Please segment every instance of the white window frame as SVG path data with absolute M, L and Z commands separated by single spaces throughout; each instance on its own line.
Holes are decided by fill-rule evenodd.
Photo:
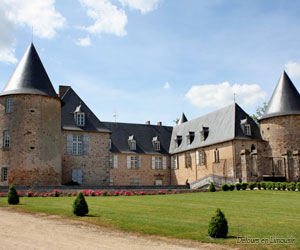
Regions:
M 12 107 L 13 99 L 12 98 L 8 98 L 6 99 L 6 103 L 5 112 L 7 113 L 11 113 L 12 111 Z
M 130 149 L 131 150 L 136 150 L 136 141 L 134 140 L 130 140 L 128 141 Z
M 191 168 L 192 167 L 192 163 L 191 154 L 188 152 L 186 152 L 185 155 L 185 167 L 187 168 Z
M 83 112 L 76 112 L 76 122 L 77 126 L 84 126 L 85 124 L 85 113 Z
M 83 155 L 83 136 L 81 135 L 73 135 L 72 150 L 72 155 Z
M 155 169 L 158 170 L 162 170 L 163 168 L 163 162 L 162 157 L 156 156 L 155 157 Z
M 200 150 L 202 151 L 199 151 L 199 165 L 205 165 L 205 155 L 204 151 Z
M 10 132 L 9 130 L 5 130 L 3 133 L 3 149 L 4 149 L 6 150 L 10 148 Z
M 244 131 L 245 135 L 251 136 L 251 125 L 249 124 L 245 124 L 244 127 Z
M 155 151 L 160 151 L 160 141 L 153 141 L 153 146 Z
M 139 169 L 139 157 L 137 156 L 130 156 L 130 163 L 131 169 Z
M 156 178 L 155 181 L 155 185 L 158 186 L 162 186 L 163 184 L 163 179 L 161 178 Z
M 2 167 L 1 170 L 1 182 L 7 182 L 8 180 L 8 167 Z

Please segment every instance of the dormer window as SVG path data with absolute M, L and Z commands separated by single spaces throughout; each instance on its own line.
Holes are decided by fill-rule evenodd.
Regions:
M 178 135 L 177 135 L 175 139 L 176 145 L 178 147 L 181 145 L 182 141 L 182 136 Z
M 128 142 L 130 150 L 136 150 L 136 140 L 135 140 L 133 135 L 129 136 Z
M 85 124 L 85 114 L 82 110 L 81 104 L 77 107 L 76 108 L 74 112 L 75 121 L 77 126 L 84 126 Z
M 191 132 L 191 130 L 187 136 L 187 138 L 188 144 L 192 144 L 192 143 L 194 140 L 195 136 L 195 132 Z
M 200 133 L 201 141 L 204 142 L 207 138 L 209 134 L 209 127 L 205 127 L 203 125 L 200 131 Z
M 153 147 L 155 151 L 160 151 L 160 141 L 159 141 L 157 136 L 155 137 L 153 137 L 152 144 L 153 142 Z
M 248 122 L 248 118 L 244 118 L 246 119 L 241 120 L 240 124 L 244 134 L 248 136 L 251 136 L 251 126 Z

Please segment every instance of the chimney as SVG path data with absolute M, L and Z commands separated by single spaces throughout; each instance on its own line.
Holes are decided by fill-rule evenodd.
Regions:
M 146 125 L 150 125 L 150 121 L 146 121 Z
M 160 121 L 161 122 L 157 122 L 157 126 L 162 126 L 162 122 Z
M 59 87 L 59 97 L 61 98 L 66 92 L 70 87 L 71 89 L 71 86 L 67 86 L 61 85 Z

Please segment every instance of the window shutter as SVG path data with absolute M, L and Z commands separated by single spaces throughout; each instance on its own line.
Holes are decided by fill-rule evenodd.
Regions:
M 88 145 L 89 139 L 87 135 L 84 135 L 83 138 L 83 153 L 84 155 L 88 155 Z
M 175 160 L 174 168 L 177 169 L 178 169 L 179 164 L 178 163 L 178 155 L 173 156 L 176 157 Z
M 138 159 L 138 166 L 140 170 L 141 167 L 141 156 L 139 156 Z
M 171 158 L 171 169 L 175 168 L 174 167 L 174 163 L 173 160 L 174 162 L 174 157 L 172 155 Z
M 197 149 L 196 154 L 196 165 L 199 165 L 199 151 Z
M 77 178 L 78 174 L 77 176 L 77 171 L 78 170 L 74 169 L 72 171 L 72 181 L 77 182 L 78 176 Z
M 152 169 L 155 169 L 155 156 L 152 156 Z
M 78 177 L 77 175 L 78 179 L 78 183 L 81 184 L 83 183 L 83 174 L 81 169 L 79 169 L 78 172 Z
M 166 165 L 166 157 L 164 155 L 163 160 L 163 169 L 165 170 L 167 166 Z
M 113 158 L 113 168 L 118 168 L 118 155 L 114 155 Z
M 131 169 L 131 157 L 129 156 L 127 156 L 127 168 L 130 169 Z
M 71 134 L 67 134 L 67 146 L 66 148 L 67 154 L 72 154 L 73 142 L 73 135 Z

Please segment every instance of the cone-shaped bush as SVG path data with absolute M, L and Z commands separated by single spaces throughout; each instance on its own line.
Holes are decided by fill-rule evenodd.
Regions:
M 228 231 L 228 224 L 224 214 L 222 212 L 219 208 L 216 211 L 216 212 L 215 216 L 212 217 L 208 228 L 208 233 L 211 237 L 218 238 L 226 238 Z
M 73 213 L 78 216 L 83 216 L 87 214 L 88 212 L 88 205 L 82 192 L 79 192 L 76 199 L 75 200 L 73 204 Z
M 216 190 L 214 185 L 211 181 L 209 188 L 209 192 L 215 192 Z
M 18 194 L 14 185 L 11 185 L 8 192 L 8 204 L 14 205 L 19 204 L 19 198 Z

